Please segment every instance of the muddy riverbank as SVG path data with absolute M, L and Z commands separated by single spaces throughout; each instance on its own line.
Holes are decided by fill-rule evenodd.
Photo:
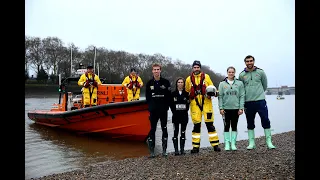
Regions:
M 201 148 L 200 153 L 195 155 L 188 150 L 186 155 L 182 156 L 174 156 L 171 152 L 166 159 L 160 155 L 153 159 L 148 159 L 147 157 L 131 158 L 116 161 L 112 160 L 88 166 L 84 169 L 46 176 L 39 178 L 43 180 L 56 179 L 145 179 L 295 179 L 295 131 L 288 131 L 290 132 L 281 133 L 273 135 L 273 139 L 274 145 L 278 148 L 271 150 L 267 149 L 265 143 L 265 137 L 256 138 L 257 149 L 253 150 L 245 150 L 248 144 L 247 140 L 242 140 L 237 142 L 238 151 L 228 151 L 214 152 L 211 147 Z M 220 145 L 223 149 L 223 144 Z

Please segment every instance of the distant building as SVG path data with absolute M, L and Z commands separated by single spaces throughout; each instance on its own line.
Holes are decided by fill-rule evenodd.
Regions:
M 275 87 L 267 88 L 266 93 L 266 95 L 278 95 L 279 92 L 281 92 L 286 95 L 294 95 L 295 93 L 295 87 L 283 86 L 279 87 Z

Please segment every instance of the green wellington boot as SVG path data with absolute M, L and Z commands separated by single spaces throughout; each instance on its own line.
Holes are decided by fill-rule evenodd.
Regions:
M 249 146 L 247 146 L 248 151 L 249 150 L 254 149 L 256 148 L 255 141 L 255 135 L 254 130 L 248 130 L 248 136 L 249 142 Z
M 230 150 L 230 132 L 224 132 L 224 138 L 225 150 L 228 151 Z
M 237 131 L 232 131 L 231 134 L 231 150 L 237 150 L 236 144 L 237 140 Z
M 265 136 L 266 140 L 267 147 L 270 149 L 272 149 L 276 148 L 272 143 L 271 134 L 271 130 L 269 129 L 264 129 Z

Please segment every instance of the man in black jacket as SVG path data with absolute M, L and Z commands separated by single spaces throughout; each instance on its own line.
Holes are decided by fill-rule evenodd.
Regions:
M 154 151 L 155 143 L 155 134 L 158 120 L 160 119 L 162 131 L 162 138 L 163 156 L 167 156 L 166 150 L 167 148 L 168 137 L 167 124 L 167 120 L 168 112 L 170 104 L 171 88 L 170 83 L 166 78 L 160 77 L 161 69 L 161 64 L 153 64 L 152 67 L 153 78 L 147 82 L 146 87 L 146 98 L 148 105 L 148 109 L 150 113 L 149 120 L 150 118 L 151 127 L 147 141 L 151 156 L 151 158 L 155 157 Z

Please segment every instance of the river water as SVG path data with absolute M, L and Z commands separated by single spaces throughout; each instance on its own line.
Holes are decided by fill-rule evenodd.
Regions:
M 67 132 L 54 129 L 35 124 L 27 116 L 27 112 L 36 109 L 50 109 L 52 104 L 58 102 L 58 98 L 42 98 L 25 98 L 25 178 L 28 179 L 72 170 L 82 168 L 88 165 L 111 159 L 121 159 L 145 156 L 149 155 L 146 144 L 142 142 L 124 142 L 117 140 L 107 140 L 102 137 L 92 137 L 77 135 L 71 132 Z M 267 102 L 272 129 L 273 134 L 295 130 L 295 95 L 286 95 L 284 100 L 277 100 L 275 95 L 267 95 Z M 216 98 L 213 100 L 214 114 L 214 122 L 220 138 L 220 142 L 223 142 L 223 121 L 218 109 L 218 102 Z M 238 140 L 247 139 L 245 114 L 240 116 L 238 126 Z M 173 127 L 171 121 L 171 112 L 169 109 L 168 118 L 168 130 L 169 134 L 168 149 L 169 152 L 174 151 L 171 139 L 173 135 Z M 193 125 L 190 118 L 186 132 L 187 138 L 185 150 L 192 149 L 191 136 Z M 203 125 L 201 131 L 201 147 L 206 147 L 210 146 L 205 125 Z M 156 134 L 156 152 L 161 154 L 161 128 L 159 122 Z M 257 113 L 256 120 L 256 137 L 263 136 L 264 134 L 261 124 L 260 118 Z M 237 147 L 241 149 L 246 147 Z

